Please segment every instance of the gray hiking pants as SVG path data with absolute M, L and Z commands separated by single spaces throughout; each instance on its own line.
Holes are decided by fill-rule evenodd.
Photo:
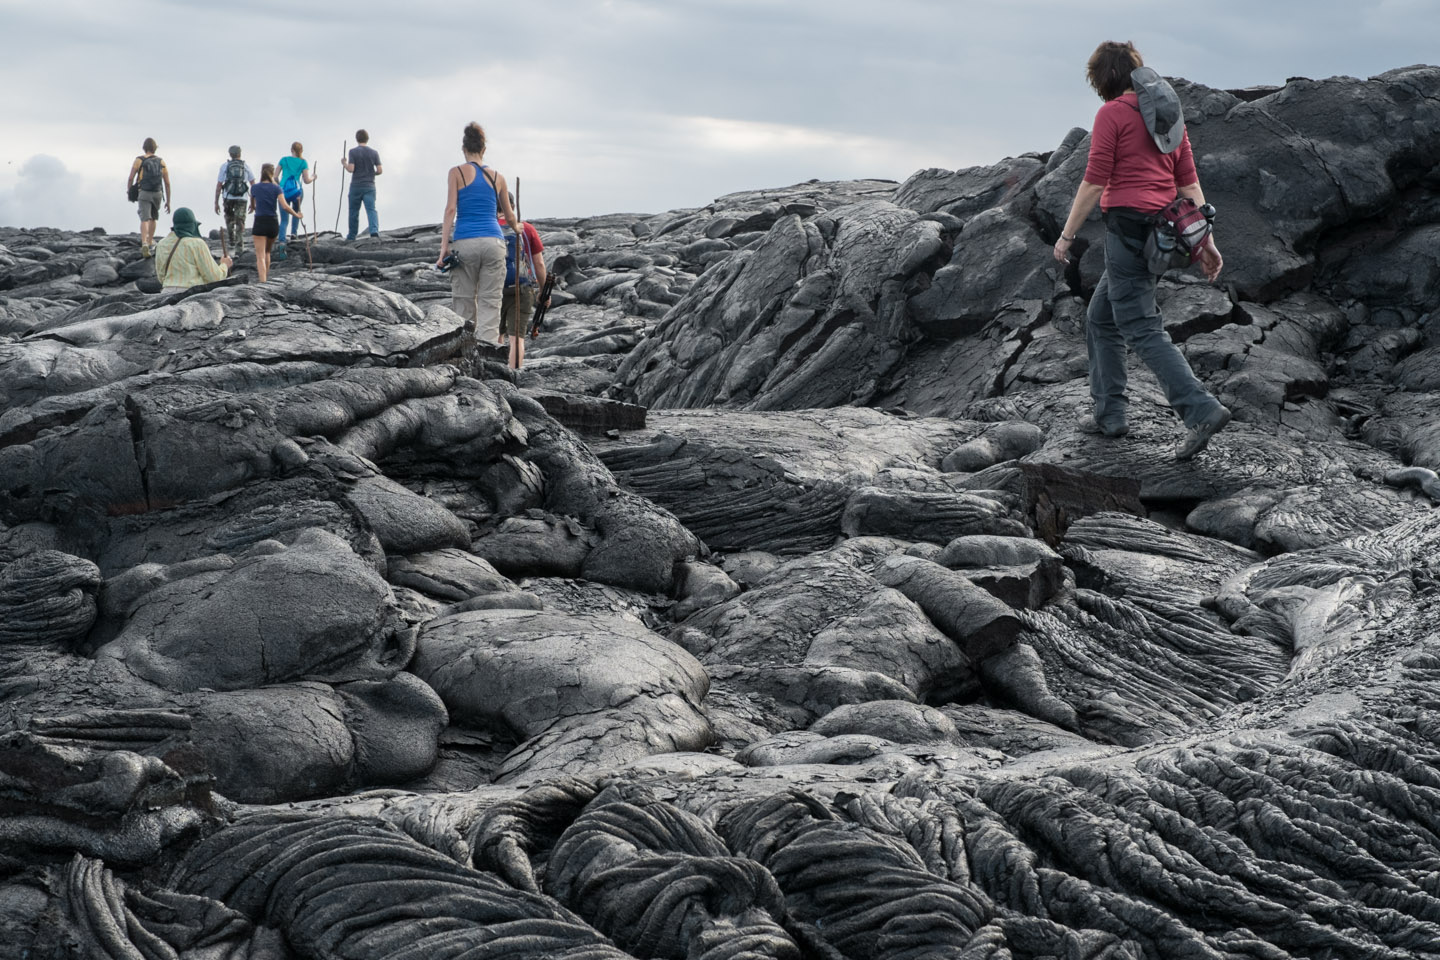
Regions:
M 1186 359 L 1165 330 L 1156 303 L 1157 278 L 1149 272 L 1135 242 L 1128 241 L 1113 229 L 1107 231 L 1105 245 L 1106 269 L 1098 282 L 1088 308 L 1086 330 L 1089 381 L 1095 418 L 1103 427 L 1125 421 L 1128 402 L 1125 390 L 1127 384 L 1126 347 L 1132 348 L 1157 378 L 1172 408 L 1189 428 L 1210 417 L 1221 406 L 1193 374 Z

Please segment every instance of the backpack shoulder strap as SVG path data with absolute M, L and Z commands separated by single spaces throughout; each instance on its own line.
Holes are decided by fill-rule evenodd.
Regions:
M 180 246 L 187 238 L 177 238 L 176 242 L 172 248 L 169 256 L 166 260 L 165 266 L 161 269 L 157 278 L 163 280 L 164 275 L 168 273 L 169 266 L 173 263 L 173 259 Z

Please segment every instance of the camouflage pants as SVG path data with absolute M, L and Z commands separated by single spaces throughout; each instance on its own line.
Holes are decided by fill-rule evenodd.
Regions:
M 226 238 L 233 251 L 237 253 L 243 250 L 246 212 L 248 208 L 248 201 L 243 199 L 239 200 L 226 199 L 223 206 L 225 219 Z

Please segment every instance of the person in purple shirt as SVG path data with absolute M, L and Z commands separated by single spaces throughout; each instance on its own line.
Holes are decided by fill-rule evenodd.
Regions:
M 356 132 L 357 146 L 351 149 L 347 158 L 342 158 L 342 163 L 346 171 L 354 174 L 349 190 L 349 210 L 347 240 L 353 241 L 357 236 L 360 206 L 365 205 L 369 236 L 379 238 L 378 218 L 375 205 L 375 178 L 383 173 L 380 156 L 377 151 L 368 146 L 369 136 L 366 130 L 361 129 Z

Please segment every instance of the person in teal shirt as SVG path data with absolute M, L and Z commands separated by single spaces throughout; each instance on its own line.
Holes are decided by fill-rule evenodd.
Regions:
M 296 140 L 291 147 L 291 155 L 281 159 L 277 165 L 279 183 L 287 203 L 295 209 L 299 209 L 304 197 L 304 185 L 313 183 L 316 177 L 303 156 L 303 144 Z M 282 208 L 280 212 L 279 241 L 283 245 L 287 236 L 287 221 L 289 225 L 288 237 L 294 238 L 299 229 L 299 218 L 291 218 Z

